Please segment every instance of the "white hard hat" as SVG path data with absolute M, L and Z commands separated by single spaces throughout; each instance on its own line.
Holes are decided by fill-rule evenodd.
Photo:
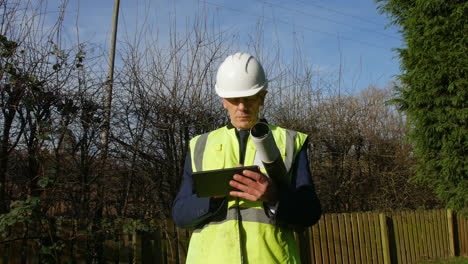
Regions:
M 227 57 L 220 66 L 217 73 L 217 78 L 215 88 L 216 92 L 220 97 L 225 98 L 246 97 L 254 95 L 267 88 L 268 82 L 266 79 L 264 71 L 261 65 L 252 55 L 245 53 L 237 53 Z

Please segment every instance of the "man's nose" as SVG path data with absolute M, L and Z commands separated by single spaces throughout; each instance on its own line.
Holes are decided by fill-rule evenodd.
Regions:
M 247 108 L 246 102 L 244 100 L 240 100 L 239 105 L 238 103 L 238 108 L 239 110 L 243 110 Z

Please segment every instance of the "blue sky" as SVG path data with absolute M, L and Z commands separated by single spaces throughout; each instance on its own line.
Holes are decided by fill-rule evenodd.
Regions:
M 147 18 L 146 23 L 159 28 L 163 39 L 168 37 L 167 28 L 173 17 L 183 29 L 187 21 L 191 21 L 203 7 L 209 15 L 214 17 L 212 21 L 221 29 L 238 35 L 239 41 L 236 45 L 240 51 L 248 51 L 245 44 L 254 31 L 257 23 L 262 20 L 265 43 L 274 43 L 279 46 L 285 61 L 290 60 L 296 43 L 300 43 L 303 57 L 325 75 L 337 75 L 340 64 L 343 75 L 343 83 L 349 91 L 354 92 L 371 85 L 386 87 L 399 73 L 399 62 L 393 49 L 402 46 L 401 36 L 395 27 L 385 27 L 389 22 L 385 16 L 378 13 L 374 0 L 331 0 L 327 1 L 293 0 L 286 1 L 274 0 L 208 0 L 204 1 L 190 0 L 121 0 L 120 9 L 118 39 L 133 32 L 144 23 L 143 19 Z M 71 40 L 78 24 L 81 40 L 86 40 L 107 47 L 109 46 L 114 1 L 81 0 L 77 1 L 69 1 L 65 23 L 69 30 Z M 57 5 L 56 1 L 49 1 L 49 7 L 53 9 Z M 78 13 L 78 21 L 74 20 Z

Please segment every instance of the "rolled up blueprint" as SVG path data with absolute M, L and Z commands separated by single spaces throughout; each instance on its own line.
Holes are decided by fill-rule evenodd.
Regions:
M 261 122 L 259 122 L 252 127 L 250 131 L 252 138 L 257 150 L 257 154 L 259 158 L 262 162 L 269 177 L 277 183 L 282 184 L 287 184 L 287 179 L 286 175 L 287 171 L 282 158 L 279 150 L 277 146 L 268 124 Z

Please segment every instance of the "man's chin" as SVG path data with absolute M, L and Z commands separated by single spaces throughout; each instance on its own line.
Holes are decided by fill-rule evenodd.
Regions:
M 246 121 L 241 121 L 237 122 L 237 126 L 236 127 L 240 129 L 246 130 L 251 128 L 254 124 L 254 122 L 250 120 Z

